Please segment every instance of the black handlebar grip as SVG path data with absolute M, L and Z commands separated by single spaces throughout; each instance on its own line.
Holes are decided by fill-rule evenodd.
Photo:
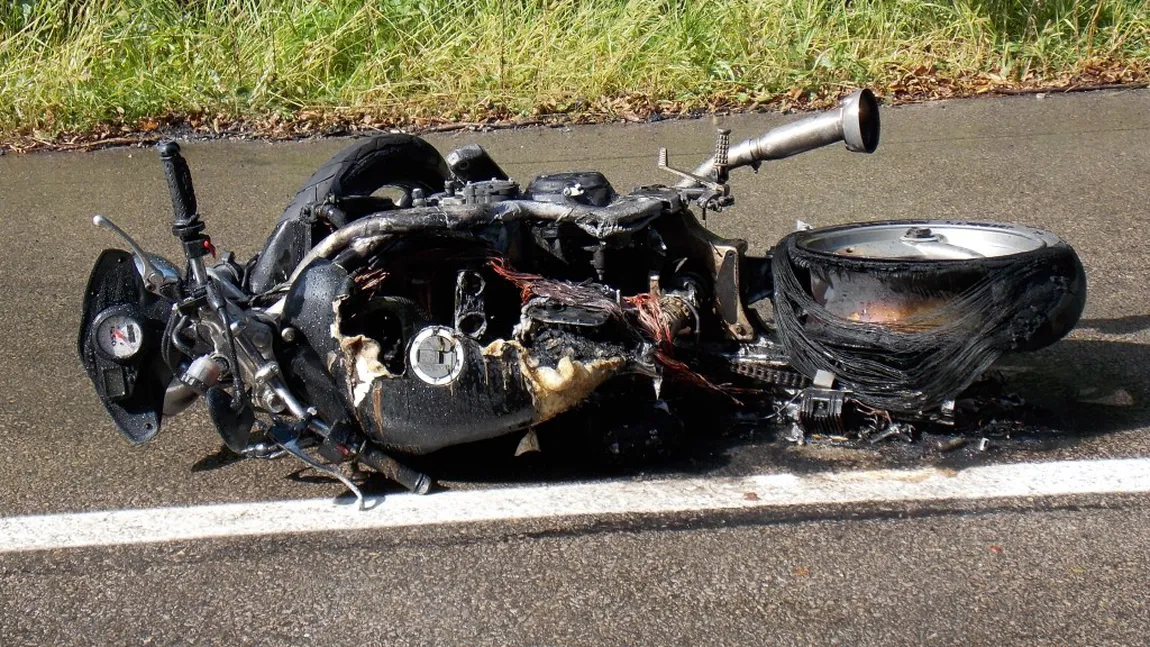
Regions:
M 161 160 L 163 164 L 173 206 L 174 222 L 178 224 L 186 224 L 191 222 L 195 219 L 197 212 L 197 204 L 190 171 L 186 161 L 180 153 L 180 146 L 173 141 L 164 141 L 157 146 Z

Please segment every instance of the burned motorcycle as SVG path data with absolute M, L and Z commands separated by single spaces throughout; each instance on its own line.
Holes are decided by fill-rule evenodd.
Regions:
M 107 250 L 98 258 L 87 288 L 78 351 L 97 392 L 119 429 L 135 444 L 150 440 L 168 418 L 201 397 L 227 448 L 244 456 L 291 455 L 344 481 L 358 495 L 340 464 L 366 466 L 421 494 L 433 483 L 404 458 L 498 436 L 519 434 L 529 446 L 539 425 L 570 414 L 598 395 L 644 386 L 634 403 L 667 411 L 663 386 L 720 394 L 726 407 L 767 403 L 762 416 L 790 425 L 791 435 L 887 433 L 910 425 L 951 424 L 955 399 L 1004 353 L 1044 348 L 1074 327 L 1085 301 L 1085 273 L 1073 249 L 1050 233 L 1016 225 L 949 221 L 886 221 L 795 231 L 762 257 L 749 255 L 744 241 L 723 239 L 703 228 L 697 215 L 732 207 L 728 173 L 843 140 L 848 150 L 870 153 L 879 145 L 879 107 L 869 90 L 848 95 L 836 110 L 809 116 L 731 147 L 728 131 L 720 131 L 714 155 L 690 172 L 673 169 L 662 150 L 656 165 L 679 179 L 674 186 L 654 184 L 621 195 L 600 172 L 552 172 L 519 186 L 479 145 L 464 146 L 443 156 L 421 138 L 393 133 L 360 141 L 330 159 L 303 185 L 257 256 L 245 264 L 216 253 L 199 214 L 187 164 L 173 142 L 159 147 L 174 207 L 172 231 L 184 250 L 185 269 L 145 251 L 106 217 L 94 221 L 120 236 L 131 251 Z

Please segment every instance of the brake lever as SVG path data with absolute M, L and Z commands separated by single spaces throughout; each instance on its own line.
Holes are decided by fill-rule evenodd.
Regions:
M 95 215 L 92 221 L 94 225 L 108 230 L 121 238 L 130 248 L 136 260 L 137 268 L 148 290 L 157 295 L 164 296 L 165 288 L 180 282 L 179 271 L 173 266 L 165 261 L 160 263 L 151 255 L 144 251 L 138 243 L 107 217 L 102 215 Z

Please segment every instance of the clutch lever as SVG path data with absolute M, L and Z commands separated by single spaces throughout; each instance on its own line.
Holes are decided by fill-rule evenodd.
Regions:
M 147 253 L 138 243 L 106 216 L 96 214 L 92 221 L 94 225 L 108 230 L 121 238 L 131 250 L 135 258 L 137 267 L 146 287 L 150 292 L 162 296 L 166 296 L 167 288 L 180 282 L 180 276 L 178 270 L 167 261 Z

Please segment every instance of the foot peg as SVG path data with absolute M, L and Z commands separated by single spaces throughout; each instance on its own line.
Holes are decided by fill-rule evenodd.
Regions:
M 422 495 L 428 493 L 432 487 L 433 481 L 428 475 L 403 465 L 387 454 L 374 447 L 367 447 L 359 454 L 358 461 L 380 473 L 387 478 L 401 485 L 413 493 Z

